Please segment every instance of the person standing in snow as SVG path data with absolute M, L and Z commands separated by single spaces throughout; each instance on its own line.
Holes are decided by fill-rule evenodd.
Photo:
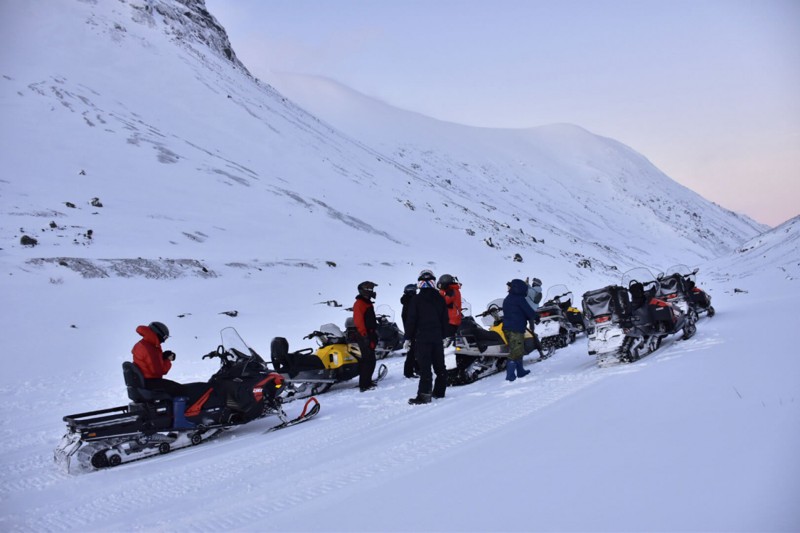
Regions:
M 437 286 L 441 294 L 445 300 L 448 312 L 448 325 L 446 326 L 445 337 L 450 338 L 454 336 L 460 325 L 462 320 L 461 311 L 462 300 L 460 290 L 461 284 L 451 274 L 444 274 L 439 279 Z
M 358 342 L 361 353 L 359 361 L 359 386 L 361 393 L 373 389 L 378 385 L 372 378 L 376 363 L 375 348 L 377 344 L 377 322 L 373 304 L 376 294 L 374 290 L 377 284 L 370 281 L 364 281 L 357 286 L 358 291 L 353 308 L 353 319 L 358 335 Z
M 406 327 L 406 333 L 415 345 L 417 368 L 420 377 L 417 396 L 408 400 L 411 405 L 427 404 L 431 402 L 431 398 L 444 398 L 447 384 L 447 373 L 445 364 L 443 342 L 449 321 L 445 300 L 436 288 L 436 278 L 430 270 L 423 270 L 418 277 L 419 292 L 409 303 Z M 436 376 L 434 384 L 433 372 Z
M 534 277 L 530 283 L 530 285 L 527 290 L 527 298 L 530 305 L 534 311 L 537 311 L 542 298 L 542 283 L 540 279 Z
M 525 354 L 524 339 L 526 328 L 529 322 L 532 331 L 538 314 L 527 301 L 528 285 L 522 279 L 514 279 L 507 284 L 509 293 L 503 301 L 503 331 L 509 347 L 509 355 L 506 366 L 506 380 L 513 381 L 518 377 L 522 377 L 531 372 L 523 368 L 523 358 Z
M 416 362 L 414 350 L 414 342 L 408 335 L 408 330 L 407 321 L 409 305 L 411 301 L 417 292 L 417 284 L 407 284 L 405 288 L 400 300 L 402 307 L 401 315 L 405 339 L 405 343 L 407 351 L 404 366 L 404 376 L 407 378 L 413 378 L 418 377 L 416 370 Z
M 538 278 L 534 277 L 530 283 L 530 285 L 527 290 L 526 298 L 529 304 L 534 311 L 538 311 L 539 305 L 542 298 L 542 287 L 541 289 L 542 281 Z M 531 326 L 531 332 L 534 338 L 534 345 L 539 353 L 541 358 L 545 358 L 545 353 L 537 335 L 535 333 L 533 326 Z

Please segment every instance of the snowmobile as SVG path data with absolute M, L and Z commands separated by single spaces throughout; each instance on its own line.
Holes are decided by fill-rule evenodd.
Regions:
M 692 312 L 683 312 L 678 306 L 657 297 L 660 293 L 660 283 L 646 268 L 636 268 L 623 275 L 623 283 L 627 284 L 630 295 L 630 313 L 621 321 L 626 334 L 618 353 L 618 359 L 622 362 L 633 362 L 659 348 L 663 339 L 668 336 L 682 331 L 684 341 L 696 333 L 696 315 Z
M 476 315 L 489 329 L 482 328 L 471 315 L 465 315 L 456 333 L 454 342 L 456 358 L 464 363 L 459 362 L 456 368 L 448 369 L 448 385 L 454 386 L 467 384 L 504 370 L 509 349 L 502 327 L 503 321 L 503 299 L 496 299 L 489 303 L 485 311 Z M 526 355 L 535 350 L 539 351 L 539 361 L 549 358 L 555 350 L 555 346 L 544 347 L 534 333 L 526 331 L 524 344 Z
M 536 332 L 543 346 L 548 348 L 552 345 L 556 348 L 563 348 L 574 341 L 578 333 L 584 331 L 583 314 L 572 306 L 572 292 L 564 285 L 556 285 L 549 288 L 545 297 L 545 303 L 538 308 L 539 322 L 536 327 Z M 580 324 L 579 328 L 576 324 Z
M 288 385 L 287 397 L 296 399 L 326 392 L 335 384 L 349 380 L 359 375 L 359 362 L 361 351 L 357 342 L 349 342 L 347 337 L 337 325 L 329 323 L 306 335 L 303 339 L 316 339 L 318 346 L 316 350 L 310 347 L 290 353 L 288 340 L 278 336 L 271 341 L 271 360 L 275 371 L 280 373 Z M 383 380 L 388 371 L 386 365 L 382 364 L 378 368 L 377 381 Z
M 376 359 L 382 359 L 388 356 L 393 352 L 402 348 L 403 345 L 404 335 L 394 320 L 394 313 L 390 306 L 386 305 L 382 305 L 377 308 L 378 313 L 376 313 L 378 341 L 375 349 Z M 347 320 L 352 322 L 352 317 Z
M 698 315 L 705 313 L 711 318 L 716 312 L 711 304 L 711 297 L 704 291 L 697 287 L 695 278 L 699 268 L 691 270 L 685 265 L 674 265 L 659 274 L 658 279 L 660 286 L 659 297 L 676 304 L 685 312 L 690 312 Z
M 588 339 L 588 355 L 596 355 L 600 361 L 608 356 L 616 356 L 625 338 L 625 332 L 621 322 L 628 316 L 630 307 L 630 299 L 627 289 L 618 285 L 611 285 L 584 293 L 582 300 L 582 309 L 587 322 L 586 331 Z
M 132 362 L 123 362 L 123 373 L 130 403 L 126 405 L 65 416 L 67 431 L 54 453 L 54 460 L 68 472 L 74 467 L 82 471 L 111 467 L 193 445 L 197 445 L 233 427 L 242 425 L 267 416 L 276 415 L 282 422 L 267 431 L 281 429 L 312 419 L 321 408 L 316 398 L 309 398 L 301 414 L 295 419 L 288 418 L 282 407 L 283 377 L 270 370 L 264 360 L 242 341 L 235 329 L 226 328 L 221 331 L 222 344 L 202 358 L 220 358 L 220 368 L 209 381 L 207 390 L 198 398 L 174 397 L 163 391 L 145 388 L 142 371 Z

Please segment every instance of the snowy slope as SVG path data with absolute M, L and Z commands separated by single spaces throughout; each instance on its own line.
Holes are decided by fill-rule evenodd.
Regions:
M 368 139 L 371 145 L 402 159 L 421 171 L 433 174 L 460 169 L 469 172 L 469 180 L 455 179 L 455 192 L 476 201 L 496 188 L 506 186 L 512 192 L 511 204 L 534 214 L 530 221 L 533 227 L 553 225 L 578 237 L 597 236 L 607 229 L 629 238 L 632 247 L 649 247 L 639 241 L 644 233 L 653 242 L 671 239 L 675 233 L 715 254 L 727 252 L 731 241 L 757 227 L 752 220 L 711 203 L 667 177 L 640 154 L 616 141 L 595 135 L 577 126 L 558 124 L 520 130 L 503 130 L 469 127 L 440 121 L 394 108 L 365 96 L 328 79 L 282 73 L 273 75 L 270 82 L 305 108 L 359 139 Z
M 694 263 L 732 249 L 764 228 L 702 200 L 674 184 L 633 151 L 569 125 L 523 131 L 489 131 L 442 124 L 409 149 L 372 144 L 374 129 L 364 139 L 341 133 L 301 109 L 268 86 L 254 81 L 236 59 L 222 30 L 200 2 L 65 2 L 60 10 L 35 2 L 3 4 L 5 18 L 18 24 L 6 38 L 19 55 L 4 57 L 0 89 L 7 126 L 2 131 L 5 164 L 16 171 L 1 182 L 3 251 L 24 259 L 46 259 L 88 275 L 215 276 L 233 268 L 257 272 L 278 263 L 320 267 L 331 261 L 344 266 L 350 260 L 401 264 L 410 251 L 446 267 L 480 253 L 496 269 L 516 270 L 515 254 L 534 262 L 539 274 L 563 272 L 576 277 L 587 265 L 612 275 L 614 266 L 653 262 L 663 256 L 674 262 Z M 428 120 L 397 130 L 401 138 L 429 127 Z M 624 236 L 625 246 L 608 248 L 608 232 Z M 146 248 L 132 249 L 136 233 L 149 235 Z M 19 245 L 23 234 L 39 239 L 36 248 Z M 104 207 L 89 205 L 97 197 Z M 424 234 L 409 231 L 424 226 Z
M 759 273 L 766 273 L 770 275 L 791 280 L 796 280 L 800 278 L 800 262 L 798 262 L 798 250 L 800 250 L 800 217 L 796 217 L 750 240 L 739 247 L 730 255 L 715 261 L 715 265 L 721 276 L 725 276 L 724 271 L 729 270 L 738 271 L 743 275 L 748 277 Z M 765 264 L 769 265 L 769 269 L 764 272 Z
M 699 281 L 712 294 L 718 315 L 700 320 L 697 335 L 688 341 L 667 340 L 661 350 L 632 365 L 599 368 L 587 353 L 583 337 L 545 362 L 528 365 L 532 374 L 509 385 L 498 376 L 446 392 L 448 397 L 427 407 L 411 407 L 404 401 L 415 394 L 416 382 L 402 378 L 400 357 L 388 359 L 389 375 L 378 390 L 362 395 L 349 383 L 321 396 L 322 411 L 317 420 L 276 434 L 261 434 L 273 421 L 256 422 L 198 447 L 104 471 L 72 476 L 55 469 L 50 456 L 62 432 L 64 414 L 123 404 L 126 400 L 120 368 L 136 338 L 134 326 L 153 317 L 168 321 L 173 333 L 167 344 L 179 354 L 173 378 L 186 381 L 207 378 L 214 365 L 199 358 L 218 342 L 217 329 L 231 324 L 263 355 L 273 335 L 307 331 L 326 321 L 342 321 L 345 313 L 322 306 L 291 306 L 292 316 L 277 313 L 264 302 L 292 302 L 310 295 L 290 268 L 279 287 L 262 279 L 240 280 L 235 295 L 219 280 L 188 278 L 167 282 L 117 278 L 101 280 L 68 279 L 58 285 L 29 276 L 4 291 L 7 314 L 3 320 L 6 368 L 0 381 L 0 528 L 11 531 L 224 530 L 329 531 L 600 531 L 617 530 L 724 531 L 793 531 L 800 525 L 795 499 L 800 487 L 800 403 L 797 396 L 800 367 L 793 345 L 797 318 L 789 312 L 770 313 L 769 335 L 751 333 L 764 309 L 789 310 L 800 295 L 797 281 L 759 273 L 744 278 L 745 265 L 727 281 Z M 217 314 L 233 303 L 242 312 L 236 319 Z M 378 303 L 392 301 L 379 293 Z M 290 414 L 300 407 L 289 403 Z
M 0 527 L 5 531 L 235 530 L 242 531 L 800 530 L 795 501 L 800 490 L 798 364 L 793 347 L 794 313 L 779 311 L 763 322 L 764 309 L 790 310 L 799 297 L 796 273 L 774 275 L 798 263 L 794 223 L 755 238 L 761 227 L 681 191 L 629 149 L 569 125 L 514 132 L 476 132 L 457 126 L 404 153 L 389 139 L 403 139 L 391 125 L 364 138 L 328 117 L 324 123 L 271 88 L 250 78 L 201 1 L 1 2 L 0 19 L 15 22 L 2 34 L 4 54 L 0 64 L 1 148 L 5 172 L 0 178 L 0 292 L 3 296 L 3 370 L 0 379 Z M 51 454 L 64 430 L 63 415 L 126 403 L 120 364 L 129 359 L 137 325 L 160 319 L 172 329 L 167 346 L 179 355 L 170 377 L 180 381 L 205 380 L 216 368 L 201 356 L 219 344 L 219 329 L 231 325 L 264 356 L 273 337 L 286 336 L 294 349 L 308 345 L 301 337 L 326 322 L 343 323 L 347 312 L 318 303 L 333 298 L 349 306 L 362 279 L 378 281 L 377 305 L 391 305 L 398 314 L 402 287 L 426 267 L 460 276 L 465 299 L 477 310 L 503 293 L 508 278 L 537 274 L 547 286 L 566 282 L 576 295 L 615 281 L 626 267 L 639 263 L 658 267 L 676 263 L 701 264 L 699 283 L 711 293 L 718 315 L 701 321 L 697 336 L 686 342 L 667 341 L 660 351 L 633 365 L 600 369 L 587 354 L 584 338 L 532 368 L 532 375 L 508 385 L 499 376 L 449 391 L 445 400 L 419 409 L 406 404 L 417 384 L 402 377 L 399 358 L 389 359 L 390 373 L 378 391 L 360 395 L 347 384 L 320 397 L 322 415 L 305 425 L 264 436 L 271 419 L 251 424 L 198 447 L 88 475 L 68 475 L 54 468 Z M 654 195 L 674 197 L 672 213 L 694 208 L 705 223 L 692 232 L 647 206 Z M 587 193 L 617 200 L 579 208 Z M 568 191 L 557 173 L 589 192 Z M 22 234 L 38 239 L 36 247 L 20 245 Z M 714 249 L 701 237 L 706 229 L 721 248 Z M 416 135 L 420 117 L 411 117 L 409 131 Z M 720 249 L 748 250 L 718 257 Z

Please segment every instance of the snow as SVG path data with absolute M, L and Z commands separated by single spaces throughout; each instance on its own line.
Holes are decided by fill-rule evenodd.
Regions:
M 3 3 L 2 18 L 19 22 L 9 39 L 21 53 L 0 63 L 0 104 L 7 119 L 0 133 L 5 173 L 0 179 L 0 291 L 3 301 L 3 371 L 0 380 L 0 529 L 6 531 L 255 531 L 797 531 L 800 523 L 796 502 L 800 489 L 800 365 L 793 345 L 800 274 L 797 220 L 770 231 L 675 184 L 631 149 L 573 126 L 549 126 L 524 132 L 482 131 L 448 125 L 447 137 L 419 135 L 401 156 L 398 145 L 433 127 L 425 117 L 409 117 L 401 133 L 390 126 L 376 136 L 323 122 L 245 74 L 196 37 L 203 28 L 162 15 L 182 11 L 169 2 L 34 2 Z M 428 406 L 408 406 L 417 382 L 402 377 L 402 357 L 388 357 L 389 375 L 377 390 L 359 394 L 353 380 L 318 397 L 323 409 L 315 421 L 265 435 L 274 418 L 253 422 L 199 446 L 102 471 L 70 475 L 56 468 L 51 455 L 65 429 L 62 416 L 127 403 L 120 363 L 129 360 L 137 325 L 160 319 L 172 329 L 166 346 L 179 355 L 170 377 L 179 381 L 206 380 L 215 370 L 214 362 L 200 358 L 220 342 L 219 330 L 231 325 L 265 357 L 272 337 L 285 336 L 293 349 L 310 345 L 301 337 L 327 322 L 343 324 L 348 312 L 318 303 L 334 299 L 350 307 L 359 281 L 377 281 L 377 305 L 391 305 L 398 316 L 401 290 L 423 268 L 456 274 L 475 313 L 500 296 L 510 278 L 537 275 L 548 286 L 565 283 L 576 295 L 618 281 L 625 269 L 646 264 L 657 270 L 677 262 L 701 266 L 698 283 L 711 294 L 718 315 L 701 319 L 696 336 L 686 341 L 670 339 L 657 352 L 633 364 L 600 368 L 586 350 L 585 336 L 544 362 L 527 364 L 532 374 L 508 384 L 500 375 L 447 391 L 447 397 Z M 34 248 L 19 245 L 23 233 L 40 240 Z M 663 210 L 647 207 L 657 197 Z M 293 416 L 302 406 L 286 404 Z M 103 208 L 88 205 L 97 196 Z

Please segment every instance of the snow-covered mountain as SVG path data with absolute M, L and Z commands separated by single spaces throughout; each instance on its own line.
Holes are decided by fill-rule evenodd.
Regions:
M 518 131 L 483 130 L 438 122 L 387 107 L 316 79 L 302 82 L 311 99 L 286 84 L 288 97 L 247 74 L 218 23 L 199 0 L 31 0 L 1 3 L 0 126 L 0 292 L 2 296 L 0 402 L 0 529 L 4 531 L 256 531 L 798 531 L 800 430 L 794 305 L 800 296 L 796 219 L 770 231 L 677 185 L 631 149 L 573 126 L 557 125 Z M 407 405 L 418 384 L 401 376 L 402 357 L 385 359 L 390 372 L 377 390 L 361 394 L 345 383 L 320 396 L 321 415 L 306 424 L 264 436 L 273 420 L 252 422 L 197 447 L 80 476 L 56 470 L 51 455 L 64 431 L 64 415 L 127 404 L 120 363 L 130 360 L 137 325 L 160 319 L 172 330 L 167 346 L 179 355 L 168 377 L 183 382 L 207 380 L 217 365 L 200 357 L 216 347 L 222 327 L 232 326 L 265 357 L 273 337 L 286 336 L 292 349 L 311 346 L 302 336 L 328 322 L 343 324 L 358 281 L 377 281 L 377 305 L 398 308 L 402 289 L 423 267 L 459 275 L 465 299 L 477 310 L 504 293 L 507 279 L 536 274 L 546 286 L 567 283 L 576 295 L 615 281 L 628 266 L 648 265 L 657 270 L 676 263 L 701 266 L 698 282 L 711 295 L 718 314 L 700 321 L 697 334 L 687 341 L 668 339 L 658 351 L 632 365 L 598 368 L 582 337 L 511 384 L 498 375 L 468 386 L 448 388 L 447 398 L 422 408 Z
M 3 253 L 22 259 L 27 268 L 49 262 L 79 271 L 82 275 L 217 276 L 229 269 L 262 269 L 278 263 L 304 266 L 345 265 L 350 261 L 400 264 L 411 254 L 455 270 L 467 258 L 482 257 L 481 263 L 513 272 L 513 258 L 533 261 L 540 276 L 558 272 L 578 277 L 585 267 L 613 275 L 614 268 L 643 263 L 697 263 L 733 249 L 765 229 L 751 220 L 713 205 L 668 178 L 632 149 L 574 126 L 558 125 L 516 131 L 479 129 L 443 123 L 390 108 L 329 85 L 297 96 L 303 105 L 327 120 L 323 122 L 270 87 L 253 79 L 235 56 L 224 30 L 200 1 L 126 1 L 101 3 L 73 1 L 55 9 L 40 1 L 4 5 L 5 18 L 17 22 L 9 44 L 18 53 L 4 56 L 0 86 L 6 119 L 2 138 L 5 166 L 14 171 L 3 179 Z M 149 235 L 145 249 L 130 249 L 136 232 Z M 37 246 L 21 245 L 23 234 L 36 239 Z M 610 244 L 609 234 L 617 235 L 625 245 Z M 408 231 L 423 226 L 423 235 Z
M 422 173 L 452 181 L 450 195 L 474 203 L 494 196 L 498 189 L 509 194 L 500 197 L 505 204 L 528 214 L 530 227 L 569 235 L 585 241 L 600 240 L 609 230 L 628 239 L 632 250 L 641 247 L 649 252 L 654 242 L 668 241 L 677 235 L 699 246 L 701 255 L 725 253 L 740 234 L 765 229 L 749 219 L 710 203 L 665 175 L 640 154 L 619 142 L 593 134 L 580 127 L 567 124 L 557 124 L 521 130 L 504 130 L 470 127 L 441 121 L 388 106 L 328 79 L 278 72 L 270 81 L 306 109 L 359 139 L 367 139 L 373 147 L 409 164 Z
M 719 276 L 731 278 L 731 274 L 724 273 L 733 271 L 739 276 L 751 277 L 757 274 L 761 275 L 765 274 L 789 280 L 795 280 L 800 279 L 800 261 L 798 255 L 800 248 L 800 217 L 795 217 L 782 224 L 751 239 L 729 254 L 714 262 L 715 268 Z M 769 265 L 765 271 L 765 265 Z

